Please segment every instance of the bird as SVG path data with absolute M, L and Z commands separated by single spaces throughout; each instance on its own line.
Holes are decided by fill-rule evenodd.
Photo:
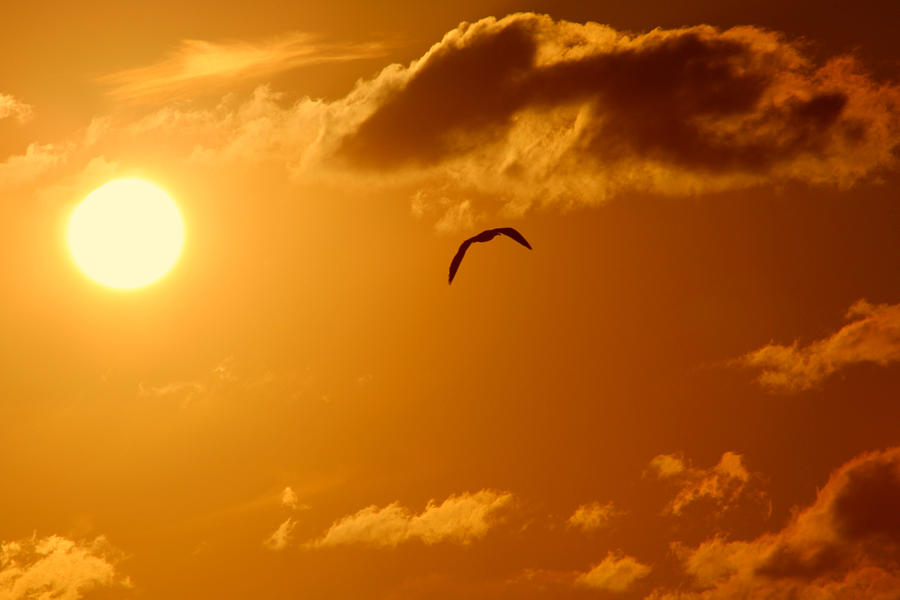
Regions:
M 502 227 L 500 228 L 488 229 L 462 242 L 457 251 L 450 264 L 449 271 L 448 285 L 451 284 L 465 254 L 469 246 L 474 242 L 487 242 L 499 235 L 506 235 L 529 249 L 533 248 L 519 231 L 511 227 Z

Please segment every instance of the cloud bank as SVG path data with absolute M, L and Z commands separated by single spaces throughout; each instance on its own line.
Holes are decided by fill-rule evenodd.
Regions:
M 766 388 L 790 392 L 811 389 L 836 372 L 851 365 L 868 362 L 884 366 L 900 360 L 900 305 L 873 305 L 861 299 L 849 309 L 846 317 L 852 321 L 830 336 L 801 347 L 795 340 L 790 346 L 769 344 L 744 356 L 740 361 L 744 366 L 761 370 L 758 380 Z
M 429 545 L 444 541 L 467 544 L 483 537 L 494 524 L 497 513 L 512 503 L 512 493 L 483 490 L 475 493 L 466 493 L 450 496 L 440 504 L 430 500 L 422 514 L 415 514 L 395 502 L 383 508 L 369 506 L 334 523 L 321 538 L 311 543 L 311 547 L 325 547 L 358 544 L 379 547 L 394 547 L 404 542 L 417 539 Z
M 374 186 L 400 187 L 411 199 L 416 214 L 434 215 L 442 230 L 468 226 L 497 208 L 514 215 L 537 205 L 594 205 L 627 191 L 688 194 L 789 182 L 846 186 L 896 167 L 900 142 L 900 87 L 874 80 L 852 56 L 838 56 L 819 64 L 801 46 L 774 32 L 748 26 L 724 30 L 703 26 L 631 34 L 594 23 L 577 24 L 527 12 L 460 25 L 410 65 L 390 65 L 334 102 L 307 98 L 291 103 L 264 85 L 243 101 L 231 95 L 214 107 L 173 103 L 136 119 L 123 115 L 97 120 L 81 138 L 65 144 L 38 145 L 0 165 L 0 184 L 23 164 L 40 173 L 65 164 L 75 168 L 107 156 L 127 167 L 127 154 L 153 150 L 196 170 L 228 169 L 234 165 L 276 167 L 298 182 L 332 181 L 369 190 Z M 300 62 L 372 55 L 375 49 L 326 50 L 298 35 L 265 42 L 189 43 L 160 64 L 108 76 L 104 81 L 124 97 L 197 91 L 194 83 L 228 82 L 231 78 L 269 74 Z
M 541 194 L 579 191 L 583 202 L 596 202 L 621 189 L 644 189 L 667 193 L 688 193 L 790 180 L 848 186 L 879 168 L 896 165 L 900 123 L 900 92 L 897 87 L 874 82 L 850 56 L 840 56 L 818 66 L 800 48 L 776 33 L 748 26 L 721 31 L 707 25 L 630 35 L 596 23 L 577 24 L 526 13 L 462 24 L 407 68 L 393 65 L 355 91 L 367 90 L 369 114 L 339 145 L 339 153 L 356 166 L 378 169 L 449 169 L 454 176 L 496 190 L 509 186 L 537 185 Z

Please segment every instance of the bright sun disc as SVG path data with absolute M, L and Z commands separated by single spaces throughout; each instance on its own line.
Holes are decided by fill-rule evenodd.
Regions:
M 162 277 L 173 265 L 180 254 L 184 234 L 181 216 L 173 200 L 159 187 L 139 179 L 120 179 L 109 182 L 93 191 L 80 203 L 71 216 L 68 232 L 69 244 L 76 262 L 87 275 L 101 284 L 118 289 L 130 289 L 148 284 Z

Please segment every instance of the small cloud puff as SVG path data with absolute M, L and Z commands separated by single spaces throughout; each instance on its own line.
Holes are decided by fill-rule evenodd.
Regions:
M 33 115 L 33 110 L 31 106 L 20 101 L 11 95 L 0 93 L 0 120 L 11 117 L 15 117 L 21 124 L 31 119 Z
M 297 509 L 299 500 L 297 495 L 290 486 L 286 486 L 281 495 L 281 500 L 282 506 L 292 509 Z
M 650 566 L 641 563 L 631 556 L 614 554 L 610 552 L 604 560 L 576 578 L 576 584 L 583 587 L 614 592 L 625 592 L 636 580 L 646 577 L 652 570 Z
M 579 506 L 567 521 L 567 525 L 570 527 L 578 528 L 585 532 L 600 530 L 608 526 L 611 520 L 625 513 L 620 510 L 611 502 L 604 504 L 597 502 L 591 503 Z

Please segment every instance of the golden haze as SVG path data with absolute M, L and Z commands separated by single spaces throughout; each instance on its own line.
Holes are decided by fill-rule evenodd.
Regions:
M 7 58 L 0 68 L 0 284 L 0 480 L 0 598 L 118 598 L 555 599 L 894 598 L 900 586 L 898 563 L 900 320 L 898 175 L 900 99 L 895 3 L 866 0 L 838 7 L 825 3 L 615 2 L 293 3 L 114 3 L 99 1 L 10 5 L 0 41 Z M 69 244 L 70 219 L 83 199 L 109 182 L 150 181 L 177 203 L 186 244 L 146 256 L 178 260 L 155 282 L 125 291 L 101 285 L 80 271 Z M 507 238 L 472 246 L 450 287 L 446 269 L 461 239 L 499 225 L 516 227 L 534 247 L 529 253 Z M 103 248 L 103 260 L 125 258 Z

